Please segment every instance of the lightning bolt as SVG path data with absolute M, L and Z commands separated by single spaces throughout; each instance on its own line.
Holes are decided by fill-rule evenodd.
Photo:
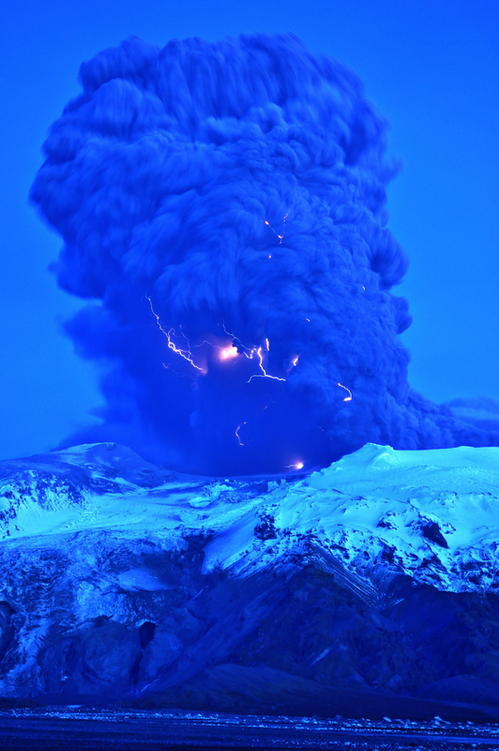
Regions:
M 241 440 L 241 438 L 239 432 L 242 427 L 243 426 L 247 424 L 247 423 L 245 420 L 243 423 L 236 428 L 235 433 L 236 436 L 239 444 L 239 446 L 244 446 L 244 444 Z
M 279 244 L 282 244 L 282 242 L 284 238 L 284 234 L 279 234 L 272 226 L 269 222 L 268 220 L 264 220 L 264 224 L 270 228 L 272 230 L 279 240 Z M 289 216 L 289 212 L 288 212 L 284 215 L 283 220 L 283 233 L 284 231 L 285 225 L 287 217 Z M 269 259 L 273 256 L 269 255 Z
M 266 225 L 270 228 L 279 239 L 279 243 L 281 244 L 283 239 L 284 239 L 284 235 L 280 235 L 270 224 L 266 219 L 264 222 L 265 226 Z M 269 258 L 271 257 L 270 255 Z
M 263 348 L 261 345 L 260 347 L 251 349 L 249 356 L 248 354 L 249 359 L 253 359 L 256 357 L 258 360 L 258 366 L 262 373 L 254 374 L 248 379 L 246 383 L 250 383 L 254 378 L 266 378 L 279 381 L 286 381 L 286 378 L 274 376 L 266 372 L 263 362 L 264 358 L 264 353 Z M 266 348 L 265 352 L 268 353 L 269 351 L 269 341 L 270 340 L 266 339 Z
M 343 389 L 348 392 L 349 395 L 343 399 L 344 402 L 348 402 L 352 400 L 353 396 L 351 390 L 346 387 L 342 385 L 342 384 L 338 382 L 337 385 Z
M 219 360 L 226 361 L 243 354 L 247 359 L 256 360 L 260 372 L 252 375 L 245 383 L 249 383 L 255 378 L 264 378 L 284 382 L 286 378 L 273 375 L 267 372 L 264 362 L 271 346 L 267 337 L 264 345 L 249 348 L 244 345 L 237 336 L 227 330 L 224 323 L 222 324 L 224 332 L 232 339 L 231 344 L 224 347 L 204 341 L 200 344 L 194 345 L 194 348 L 202 346 L 206 344 L 219 351 Z M 168 347 L 173 353 L 186 361 L 193 368 L 202 374 L 206 374 L 206 369 L 196 364 L 193 358 L 190 342 L 183 332 L 179 334 L 172 328 L 166 330 L 163 326 L 160 318 L 154 309 L 151 298 L 147 296 L 151 312 L 159 329 L 166 338 Z M 185 347 L 181 347 L 173 339 L 181 337 L 186 343 Z M 293 367 L 298 363 L 298 355 L 291 360 Z M 168 369 L 168 365 L 163 363 L 164 367 Z
M 156 321 L 157 326 L 166 338 L 170 350 L 182 358 L 198 371 L 204 374 L 206 371 L 195 363 L 192 358 L 192 354 L 189 341 L 182 331 L 181 335 L 187 344 L 187 349 L 182 349 L 178 347 L 172 339 L 172 336 L 179 336 L 172 327 L 167 332 L 163 327 L 159 316 L 155 311 L 153 307 L 151 297 L 146 297 L 149 302 L 151 311 Z M 165 368 L 169 367 L 164 364 Z
M 242 344 L 241 340 L 236 336 L 227 330 L 224 323 L 222 323 L 223 329 L 226 334 L 231 337 L 233 342 L 232 347 L 235 347 L 234 342 L 237 342 L 237 347 L 242 350 L 242 354 L 248 359 L 253 360 L 257 360 L 260 373 L 253 374 L 245 383 L 249 383 L 255 378 L 265 378 L 283 382 L 287 380 L 286 378 L 275 376 L 268 373 L 265 368 L 264 363 L 264 358 L 266 354 L 268 354 L 270 347 L 269 339 L 265 338 L 265 349 L 262 345 L 258 347 L 249 348 Z M 298 361 L 298 357 L 296 355 L 292 362 L 294 367 Z

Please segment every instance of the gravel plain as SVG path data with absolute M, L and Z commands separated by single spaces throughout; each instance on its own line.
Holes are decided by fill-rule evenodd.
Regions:
M 466 749 L 499 749 L 499 725 L 464 723 L 448 723 L 437 717 L 427 723 L 386 718 L 382 721 L 313 718 L 229 715 L 202 712 L 114 710 L 71 707 L 72 708 L 12 709 L 0 710 L 0 748 L 4 751 L 12 749 L 27 749 L 31 751 L 101 749 L 158 751 L 168 749 L 204 751 L 210 749 L 272 749 L 276 751 L 280 749 L 344 749 L 348 751 L 384 751 L 441 749 L 447 751 Z

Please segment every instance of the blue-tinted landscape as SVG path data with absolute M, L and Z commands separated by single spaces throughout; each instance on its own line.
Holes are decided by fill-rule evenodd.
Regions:
M 497 10 L 492 3 L 420 4 L 417 8 L 365 1 L 323 5 L 209 6 L 189 1 L 181 7 L 49 3 L 6 10 L 4 117 L 4 223 L 2 422 L 0 445 L 0 738 L 4 748 L 350 748 L 367 749 L 496 747 L 499 706 L 499 565 L 497 536 L 499 492 L 499 392 L 495 375 L 497 306 L 497 113 L 492 93 L 497 82 Z

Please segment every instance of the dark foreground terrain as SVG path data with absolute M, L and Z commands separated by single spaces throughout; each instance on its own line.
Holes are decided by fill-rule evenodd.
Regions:
M 499 725 L 491 724 L 479 725 L 469 722 L 448 723 L 438 718 L 422 723 L 385 718 L 383 721 L 286 717 L 226 715 L 205 713 L 107 710 L 73 707 L 75 708 L 13 709 L 0 711 L 0 748 L 4 751 L 12 749 L 26 749 L 44 751 L 51 749 L 106 749 L 159 751 L 163 749 L 239 749 L 337 749 L 381 751 L 441 749 L 447 751 L 462 749 L 499 749 Z

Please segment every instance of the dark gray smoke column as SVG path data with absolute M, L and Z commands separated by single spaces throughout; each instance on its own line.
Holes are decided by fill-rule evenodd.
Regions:
M 407 381 L 408 354 L 396 336 L 410 324 L 406 302 L 388 292 L 402 278 L 408 263 L 386 225 L 385 186 L 395 169 L 384 160 L 386 124 L 366 99 L 356 75 L 336 62 L 310 54 L 295 37 L 255 35 L 213 44 L 196 39 L 172 41 L 163 50 L 133 38 L 81 65 L 82 96 L 69 104 L 44 145 L 47 157 L 33 186 L 32 197 L 65 241 L 56 269 L 60 286 L 91 301 L 66 327 L 82 355 L 104 362 L 103 392 L 107 401 L 102 425 L 70 440 L 117 440 L 160 462 L 209 473 L 281 472 L 288 464 L 324 465 L 369 441 L 405 448 L 441 447 L 464 441 L 453 418 L 410 391 Z

